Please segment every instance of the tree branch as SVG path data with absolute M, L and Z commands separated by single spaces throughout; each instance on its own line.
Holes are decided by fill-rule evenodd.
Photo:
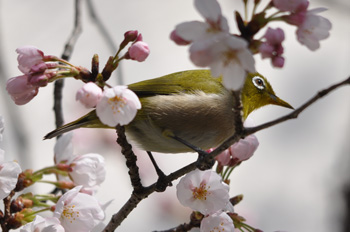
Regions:
M 340 87 L 345 85 L 350 84 L 350 77 L 345 80 L 331 86 L 330 87 L 319 92 L 312 98 L 300 107 L 289 114 L 280 118 L 256 127 L 248 128 L 244 128 L 242 122 L 240 110 L 240 101 L 236 101 L 236 105 L 234 106 L 235 114 L 234 116 L 237 123 L 236 128 L 236 133 L 228 139 L 221 145 L 205 157 L 201 162 L 205 163 L 215 158 L 219 154 L 240 139 L 246 136 L 278 124 L 288 120 L 296 118 L 299 114 L 307 108 L 318 100 Z M 119 212 L 113 215 L 110 221 L 103 231 L 108 232 L 114 231 L 137 205 L 151 194 L 156 191 L 157 182 L 147 187 L 143 187 L 142 191 L 137 193 L 134 191 L 129 199 L 119 211 Z M 170 174 L 163 179 L 167 182 L 170 183 L 175 180 L 189 172 L 197 168 L 197 162 L 192 162 L 194 163 L 189 164 Z M 235 92 L 233 93 L 235 98 L 239 97 L 239 93 Z
M 125 128 L 122 126 L 118 125 L 116 126 L 117 136 L 118 134 L 117 142 L 121 147 L 122 149 L 121 153 L 123 154 L 126 159 L 126 164 L 129 169 L 129 174 L 132 186 L 133 186 L 134 191 L 138 193 L 143 191 L 144 187 L 142 186 L 140 177 L 139 173 L 139 169 L 136 162 L 137 158 L 133 151 L 132 152 L 132 147 L 128 142 L 125 135 Z
M 69 60 L 72 54 L 74 46 L 82 30 L 81 21 L 81 0 L 75 0 L 75 14 L 74 27 L 71 35 L 66 44 L 62 55 L 62 59 Z M 64 79 L 60 79 L 55 82 L 54 87 L 54 106 L 53 108 L 56 122 L 55 123 L 57 128 L 63 125 L 64 124 L 64 120 L 62 106 L 62 94 L 64 83 Z

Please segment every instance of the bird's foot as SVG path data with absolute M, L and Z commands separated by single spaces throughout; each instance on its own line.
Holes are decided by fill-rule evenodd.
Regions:
M 206 159 L 206 157 L 209 153 L 205 151 L 200 151 L 202 152 L 198 152 L 198 158 L 196 162 L 196 165 L 198 169 L 204 171 L 212 168 L 215 162 L 215 160 L 213 159 Z
M 158 176 L 158 179 L 156 183 L 156 191 L 159 192 L 164 192 L 168 186 L 172 186 L 172 183 L 168 181 L 168 179 L 166 175 L 164 173 L 159 167 L 154 158 L 151 152 L 149 151 L 147 151 L 147 153 L 155 169 Z

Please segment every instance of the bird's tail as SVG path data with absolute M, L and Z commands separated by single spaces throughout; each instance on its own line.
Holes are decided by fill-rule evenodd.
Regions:
M 96 114 L 96 111 L 94 110 L 78 119 L 74 121 L 64 125 L 52 131 L 46 135 L 45 134 L 44 139 L 50 139 L 63 134 L 72 130 L 84 127 L 85 128 L 109 128 L 109 127 L 101 123 Z

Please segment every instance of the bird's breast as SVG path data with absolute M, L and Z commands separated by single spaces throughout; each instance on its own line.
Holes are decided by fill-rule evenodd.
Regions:
M 230 136 L 234 134 L 233 99 L 232 95 L 228 92 L 220 94 L 207 94 L 201 91 L 197 91 L 189 94 L 158 95 L 141 99 L 142 104 L 142 108 L 138 113 L 134 121 L 127 125 L 126 130 L 127 136 L 133 141 L 142 149 L 157 152 L 168 153 L 191 152 L 192 150 L 179 142 L 165 135 L 171 133 L 193 145 L 205 150 L 219 145 Z

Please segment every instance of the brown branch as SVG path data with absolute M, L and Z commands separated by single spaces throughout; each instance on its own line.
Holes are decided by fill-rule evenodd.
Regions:
M 81 17 L 81 0 L 76 0 L 75 3 L 75 14 L 74 27 L 71 35 L 66 44 L 62 55 L 62 59 L 69 60 L 72 54 L 74 46 L 82 30 Z M 54 87 L 54 106 L 53 108 L 55 116 L 55 123 L 57 128 L 63 125 L 64 121 L 62 106 L 62 94 L 64 83 L 64 79 L 60 79 L 55 82 Z
M 136 162 L 137 158 L 133 151 L 132 152 L 132 147 L 128 142 L 125 135 L 125 128 L 122 126 L 118 125 L 116 126 L 117 136 L 118 134 L 117 143 L 121 146 L 122 150 L 121 153 L 123 154 L 126 159 L 126 166 L 127 166 L 129 170 L 129 174 L 132 186 L 133 186 L 134 191 L 138 193 L 143 191 L 144 187 L 142 186 L 140 177 L 139 173 L 139 169 Z
M 12 217 L 10 208 L 11 204 L 12 197 L 15 195 L 15 191 L 12 190 L 8 196 L 3 199 L 4 207 L 4 215 L 1 216 L 3 216 L 1 219 L 1 227 L 3 232 L 6 232 L 13 228 L 14 228 L 14 226 L 10 221 L 11 217 Z
M 347 84 L 350 84 L 350 77 L 343 81 L 333 85 L 328 88 L 321 91 L 308 101 L 300 107 L 291 113 L 287 115 L 275 120 L 261 125 L 256 127 L 250 128 L 244 128 L 242 122 L 240 110 L 240 101 L 235 101 L 237 102 L 234 108 L 235 112 L 234 119 L 236 123 L 236 133 L 228 139 L 221 145 L 200 161 L 203 163 L 205 163 L 215 158 L 219 154 L 240 139 L 248 135 L 256 132 L 270 127 L 288 120 L 296 118 L 300 113 L 315 102 L 336 89 Z M 135 190 L 129 199 L 119 211 L 119 212 L 113 215 L 110 221 L 103 231 L 108 232 L 114 231 L 136 206 L 144 199 L 157 190 L 157 182 L 147 187 L 143 187 L 142 191 L 136 193 Z M 189 164 L 170 174 L 163 179 L 165 182 L 170 183 L 191 171 L 197 168 L 199 162 L 194 162 Z M 239 97 L 238 93 L 234 91 L 234 95 L 236 99 Z

